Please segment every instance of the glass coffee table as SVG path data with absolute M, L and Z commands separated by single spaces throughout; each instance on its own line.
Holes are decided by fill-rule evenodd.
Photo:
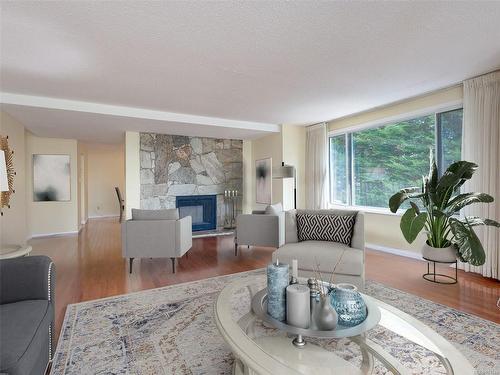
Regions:
M 418 320 L 394 307 L 367 295 L 362 296 L 380 309 L 381 319 L 377 326 L 364 334 L 342 339 L 321 339 L 310 337 L 305 338 L 307 343 L 304 347 L 298 348 L 292 344 L 291 336 L 262 322 L 251 309 L 252 297 L 266 286 L 266 275 L 244 277 L 224 287 L 214 305 L 216 324 L 222 336 L 235 356 L 233 374 L 267 374 L 271 375 L 288 374 L 409 374 L 474 374 L 474 369 L 468 361 L 454 346 L 433 330 Z

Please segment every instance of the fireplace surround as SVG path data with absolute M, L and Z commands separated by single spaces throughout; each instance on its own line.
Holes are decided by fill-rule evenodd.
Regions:
M 179 210 L 180 217 L 191 216 L 192 218 L 192 231 L 199 231 L 214 230 L 217 226 L 217 199 L 216 195 L 189 195 L 187 196 L 176 196 L 176 206 Z

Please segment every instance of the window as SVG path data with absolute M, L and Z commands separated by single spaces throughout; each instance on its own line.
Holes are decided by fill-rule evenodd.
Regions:
M 430 149 L 434 150 L 440 173 L 453 162 L 460 159 L 461 152 L 462 108 L 450 111 L 432 114 L 381 126 L 330 136 L 330 162 L 331 202 L 338 204 L 378 207 L 387 207 L 389 197 L 401 188 L 412 186 L 420 186 L 422 176 L 428 173 L 429 165 L 428 158 Z

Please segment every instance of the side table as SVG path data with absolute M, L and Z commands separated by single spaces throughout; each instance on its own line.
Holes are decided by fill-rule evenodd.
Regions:
M 28 245 L 24 246 L 14 245 L 4 245 L 4 246 L 0 248 L 0 259 L 7 259 L 28 256 L 32 250 L 32 247 Z

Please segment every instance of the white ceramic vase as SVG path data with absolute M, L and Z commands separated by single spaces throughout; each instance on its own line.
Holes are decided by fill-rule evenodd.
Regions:
M 428 245 L 427 241 L 423 244 L 422 251 L 422 255 L 424 258 L 432 261 L 441 262 L 453 263 L 457 258 L 457 253 L 456 249 L 453 245 L 445 248 L 436 248 Z

